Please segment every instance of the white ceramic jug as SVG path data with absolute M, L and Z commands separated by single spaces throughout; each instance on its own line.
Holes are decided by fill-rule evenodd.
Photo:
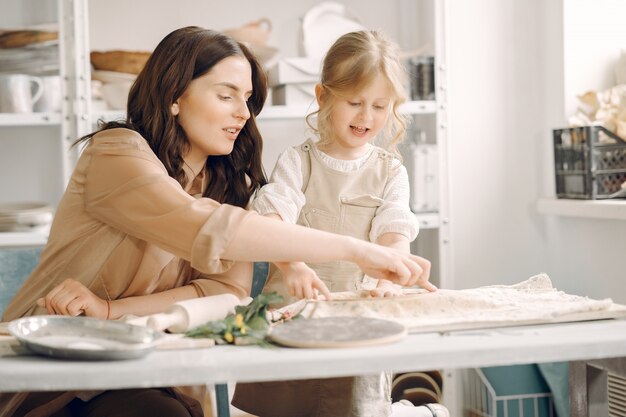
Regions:
M 34 100 L 34 105 L 33 110 L 36 112 L 60 112 L 62 105 L 62 88 L 61 77 L 58 75 L 49 75 L 40 77 L 43 83 L 43 91 L 40 98 L 38 100 Z M 35 83 L 32 87 L 36 87 Z
M 40 98 L 43 91 L 43 83 L 41 78 L 23 74 L 4 74 L 0 76 L 0 113 L 31 113 L 35 102 Z

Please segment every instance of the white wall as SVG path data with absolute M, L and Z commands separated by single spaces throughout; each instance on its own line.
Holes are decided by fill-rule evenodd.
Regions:
M 600 91 L 615 85 L 614 66 L 619 57 L 621 49 L 626 49 L 626 4 L 621 0 L 565 0 L 563 4 L 564 24 L 564 59 L 566 63 L 564 79 L 565 93 L 565 107 L 566 115 L 570 115 L 575 112 L 577 105 L 576 95 L 592 90 Z
M 92 49 L 112 49 L 116 48 L 152 50 L 165 35 L 176 28 L 188 25 L 196 25 L 218 30 L 234 28 L 262 17 L 270 17 L 273 27 L 268 44 L 280 48 L 282 56 L 298 56 L 298 34 L 301 18 L 306 11 L 320 2 L 315 0 L 286 1 L 282 0 L 242 0 L 224 1 L 184 0 L 178 3 L 166 0 L 140 1 L 112 0 L 89 0 L 89 13 L 91 21 L 90 34 Z M 400 18 L 399 1 L 385 2 L 384 8 L 379 0 L 339 0 L 365 25 L 372 28 L 384 28 L 395 40 L 400 38 L 398 22 Z
M 453 269 L 456 287 L 463 288 L 496 283 L 511 283 L 542 271 L 550 275 L 556 287 L 565 291 L 599 298 L 610 297 L 619 302 L 626 302 L 626 292 L 621 290 L 625 276 L 620 260 L 626 252 L 626 224 L 622 221 L 576 219 L 536 215 L 535 204 L 540 196 L 554 196 L 551 129 L 565 125 L 567 104 L 574 101 L 573 95 L 591 88 L 605 88 L 611 83 L 612 69 L 607 71 L 620 49 L 625 29 L 618 19 L 625 15 L 626 3 L 610 0 L 589 2 L 582 0 L 520 1 L 512 0 L 469 0 L 449 3 L 449 123 L 450 127 Z M 594 42 L 580 42 L 581 35 Z
M 451 195 L 451 242 L 453 246 L 453 279 L 457 288 L 516 282 L 540 272 L 549 272 L 543 236 L 543 219 L 536 214 L 534 207 L 541 185 L 538 160 L 546 134 L 542 125 L 545 109 L 542 99 L 541 28 L 537 28 L 537 19 L 540 15 L 542 0 L 519 1 L 515 0 L 468 0 L 449 2 L 448 31 L 449 132 Z
M 547 89 L 544 95 L 547 102 L 562 105 L 549 108 L 550 124 L 546 128 L 565 125 L 565 118 L 576 109 L 576 95 L 591 89 L 600 90 L 611 87 L 615 82 L 613 68 L 621 49 L 626 47 L 626 26 L 623 21 L 626 14 L 626 2 L 615 0 L 595 0 L 591 2 L 583 0 L 563 0 L 562 56 L 552 56 L 553 67 L 563 66 L 565 75 L 557 88 Z M 569 292 L 583 294 L 596 298 L 611 297 L 617 302 L 626 303 L 626 293 L 623 289 L 626 276 L 622 262 L 626 249 L 626 222 L 615 220 L 597 220 L 549 216 L 546 220 L 545 234 L 551 274 L 557 279 L 560 287 Z M 545 189 L 543 195 L 554 196 L 554 184 L 552 180 Z M 550 161 L 544 161 L 544 171 L 551 173 L 553 168 Z
M 0 9 L 2 12 L 0 15 L 0 27 L 2 30 L 11 29 L 21 29 L 26 27 L 30 28 L 34 26 L 40 27 L 49 25 L 54 26 L 57 16 L 57 9 L 55 0 L 0 0 Z
M 65 187 L 62 170 L 62 158 L 60 142 L 60 128 L 56 126 L 50 127 L 21 127 L 0 127 L 0 203 L 33 202 L 41 202 L 54 205 L 58 204 L 60 193 Z

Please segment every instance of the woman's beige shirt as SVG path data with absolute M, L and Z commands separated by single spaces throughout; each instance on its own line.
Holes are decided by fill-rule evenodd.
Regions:
M 250 215 L 246 210 L 199 197 L 204 187 L 204 173 L 200 174 L 183 189 L 179 183 L 169 176 L 165 168 L 144 139 L 136 132 L 125 129 L 112 129 L 96 134 L 81 155 L 55 216 L 48 242 L 42 253 L 39 264 L 7 308 L 3 318 L 7 322 L 19 317 L 46 313 L 45 309 L 37 306 L 36 301 L 68 277 L 80 281 L 99 297 L 110 300 L 154 293 L 185 285 L 193 285 L 200 296 L 230 292 L 242 297 L 249 293 L 251 282 L 250 276 L 229 276 L 228 271 L 233 262 L 222 259 L 222 255 L 245 216 Z

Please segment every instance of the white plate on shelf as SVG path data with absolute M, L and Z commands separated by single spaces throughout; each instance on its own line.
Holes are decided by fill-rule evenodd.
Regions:
M 361 30 L 367 30 L 367 28 L 360 23 L 354 14 L 349 11 L 344 5 L 332 2 L 324 2 L 310 9 L 305 15 L 302 22 L 303 46 L 303 51 L 307 57 L 319 58 L 323 58 L 330 47 L 339 37 L 349 32 Z
M 29 202 L 19 203 L 0 204 L 0 231 L 16 231 L 27 230 L 32 227 L 49 225 L 53 219 L 53 209 L 50 205 L 43 203 Z
M 87 317 L 76 317 L 49 315 L 20 318 L 10 322 L 8 326 L 8 332 L 30 351 L 37 354 L 58 358 L 84 360 L 118 360 L 142 357 L 146 355 L 155 348 L 156 342 L 162 337 L 161 333 L 147 327 L 132 325 L 117 321 L 103 320 Z

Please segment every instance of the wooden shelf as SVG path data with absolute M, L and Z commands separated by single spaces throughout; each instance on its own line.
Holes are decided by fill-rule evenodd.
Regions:
M 537 211 L 541 214 L 583 218 L 618 220 L 626 220 L 626 200 L 622 199 L 616 200 L 582 200 L 568 199 L 542 198 L 537 203 Z
M 0 113 L 0 126 L 35 126 L 56 125 L 60 125 L 61 121 L 61 113 Z

